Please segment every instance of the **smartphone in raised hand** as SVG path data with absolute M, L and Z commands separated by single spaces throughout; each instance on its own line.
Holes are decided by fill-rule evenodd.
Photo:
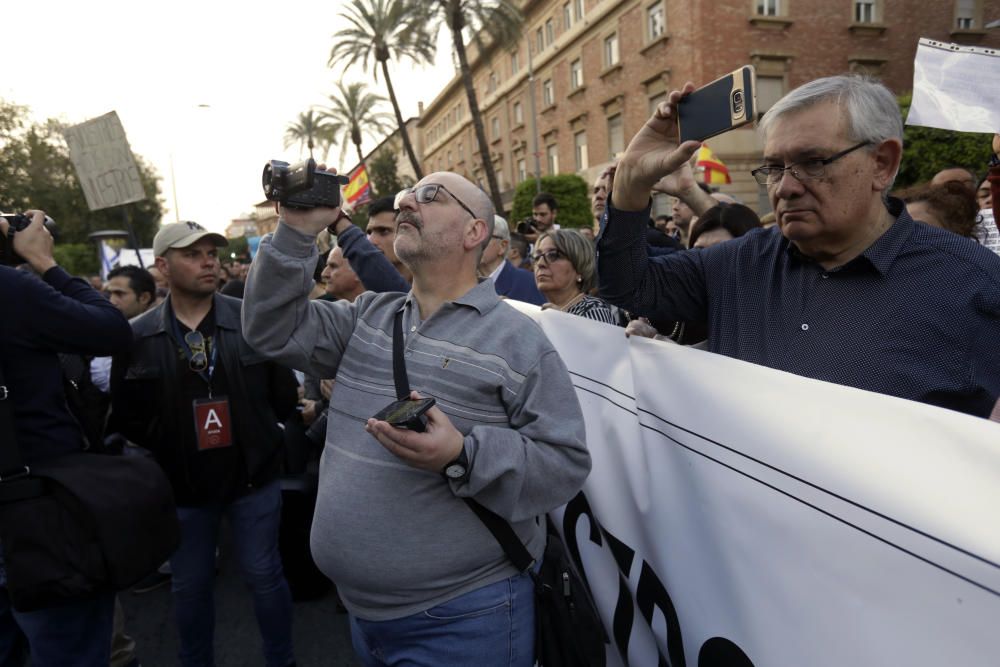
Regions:
M 752 66 L 746 65 L 712 82 L 681 99 L 678 108 L 679 141 L 682 143 L 690 140 L 701 141 L 733 129 L 752 123 L 755 119 L 757 107 L 756 102 L 755 71 Z

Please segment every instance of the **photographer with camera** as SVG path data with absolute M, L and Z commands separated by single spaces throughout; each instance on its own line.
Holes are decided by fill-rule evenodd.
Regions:
M 3 441 L 3 460 L 8 460 L 15 445 L 26 467 L 83 449 L 83 433 L 67 407 L 58 352 L 68 352 L 93 355 L 108 355 L 131 344 L 131 332 L 127 320 L 118 309 L 81 279 L 73 278 L 58 266 L 53 256 L 53 237 L 44 224 L 45 213 L 33 209 L 20 216 L 4 216 L 0 221 L 0 367 L 0 400 L 9 403 L 9 410 L 0 410 L 0 433 L 12 421 L 14 442 Z M 100 594 L 33 611 L 16 611 L 8 594 L 8 568 L 1 565 L 12 558 L 5 548 L 0 565 L 0 665 L 17 665 L 23 661 L 25 647 L 30 651 L 32 665 L 109 664 L 114 595 L 110 588 Z M 0 470 L 0 503 L 13 502 L 6 495 L 23 471 Z M 25 262 L 41 279 L 15 267 Z
M 539 562 L 546 542 L 543 514 L 574 497 L 590 469 L 581 410 L 566 367 L 539 327 L 498 296 L 491 281 L 478 281 L 477 268 L 494 232 L 494 211 L 488 196 L 459 174 L 438 171 L 397 195 L 395 252 L 413 273 L 412 289 L 406 294 L 364 292 L 352 302 L 310 300 L 317 233 L 342 219 L 337 197 L 308 208 L 285 199 L 276 231 L 262 239 L 247 285 L 242 317 L 247 342 L 265 356 L 319 377 L 335 377 L 311 545 L 318 567 L 334 581 L 351 617 L 352 639 L 361 664 L 510 665 L 529 666 L 534 663 L 534 585 L 527 566 L 516 567 L 480 518 L 485 510 L 512 533 L 529 560 Z

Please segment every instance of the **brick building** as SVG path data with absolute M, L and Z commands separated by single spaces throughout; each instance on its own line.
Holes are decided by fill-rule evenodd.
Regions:
M 511 200 L 513 186 L 533 175 L 536 162 L 532 134 L 536 134 L 541 174 L 576 172 L 589 182 L 621 150 L 669 90 L 690 80 L 699 86 L 750 62 L 758 73 L 758 106 L 762 112 L 790 89 L 817 77 L 846 72 L 867 72 L 878 76 L 897 94 L 912 87 L 913 61 L 919 37 L 1000 48 L 1000 30 L 985 30 L 984 26 L 1000 18 L 1000 3 L 990 0 L 654 0 L 526 0 L 520 3 L 525 16 L 523 36 L 518 44 L 494 45 L 479 55 L 470 49 L 473 76 L 492 158 L 506 203 Z M 425 171 L 452 170 L 485 184 L 480 158 L 460 76 L 456 76 L 425 109 L 419 121 Z M 721 187 L 762 211 L 769 207 L 748 171 L 759 163 L 761 146 L 754 130 L 744 128 L 710 140 L 711 148 L 729 167 L 734 184 Z M 532 115 L 531 84 L 536 112 Z

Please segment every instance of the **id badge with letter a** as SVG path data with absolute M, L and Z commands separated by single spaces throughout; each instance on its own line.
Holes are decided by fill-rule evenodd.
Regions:
M 231 416 L 227 397 L 216 397 L 207 399 L 197 399 L 193 403 L 194 418 L 198 450 L 201 451 L 228 447 L 232 446 Z

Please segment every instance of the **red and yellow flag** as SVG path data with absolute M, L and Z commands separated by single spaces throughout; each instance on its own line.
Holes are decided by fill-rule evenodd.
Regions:
M 729 184 L 732 182 L 728 169 L 722 161 L 718 159 L 705 143 L 702 145 L 698 152 L 696 162 L 696 167 L 702 171 L 704 183 L 711 185 Z
M 366 169 L 364 163 L 349 174 L 349 182 L 344 188 L 344 200 L 354 209 L 371 200 L 371 189 Z

